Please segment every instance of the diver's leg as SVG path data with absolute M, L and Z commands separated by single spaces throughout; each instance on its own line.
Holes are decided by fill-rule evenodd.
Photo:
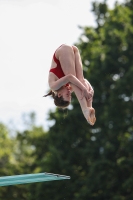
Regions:
M 83 72 L 82 62 L 79 50 L 78 49 L 76 46 L 73 46 L 75 58 L 75 66 L 76 76 L 82 83 L 84 81 L 84 77 Z
M 57 49 L 56 53 L 56 57 L 59 59 L 61 66 L 62 69 L 65 75 L 71 74 L 75 76 L 76 76 L 75 65 L 75 57 L 74 52 L 72 46 L 66 45 L 62 45 L 61 47 Z
M 92 107 L 93 96 L 94 92 L 92 87 L 90 83 L 85 79 L 84 78 L 82 65 L 82 61 L 81 58 L 80 53 L 77 47 L 73 46 L 75 54 L 75 66 L 76 76 L 92 94 L 92 98 L 88 101 L 86 101 L 86 104 L 81 101 L 81 103 L 79 100 L 80 106 L 81 104 L 82 111 L 84 115 L 88 122 L 92 125 L 94 125 L 96 120 L 95 113 L 95 109 L 93 108 Z M 86 105 L 85 107 L 82 105 Z

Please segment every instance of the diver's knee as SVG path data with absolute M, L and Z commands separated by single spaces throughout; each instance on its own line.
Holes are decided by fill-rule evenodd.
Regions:
M 64 44 L 61 48 L 62 51 L 67 52 L 71 52 L 69 53 L 73 52 L 73 49 L 71 45 Z

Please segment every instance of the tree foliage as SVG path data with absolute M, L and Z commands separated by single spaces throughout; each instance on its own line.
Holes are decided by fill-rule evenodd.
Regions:
M 97 119 L 96 123 L 93 127 L 88 124 L 83 116 L 78 102 L 73 94 L 72 108 L 64 111 L 59 109 L 49 113 L 49 120 L 54 120 L 54 125 L 50 127 L 49 131 L 45 132 L 42 127 L 35 126 L 34 115 L 31 115 L 31 121 L 30 126 L 24 131 L 18 132 L 16 137 L 14 154 L 15 162 L 15 168 L 10 173 L 23 173 L 48 172 L 72 176 L 70 180 L 48 182 L 31 184 L 19 186 L 14 186 L 9 191 L 13 198 L 36 200 L 48 199 L 61 200 L 63 199 L 84 200 L 88 199 L 93 200 L 128 200 L 133 199 L 133 158 L 132 146 L 133 140 L 133 119 L 132 115 L 133 111 L 133 94 L 132 90 L 133 80 L 132 76 L 133 72 L 133 11 L 132 13 L 133 4 L 133 0 L 129 0 L 122 4 L 116 3 L 113 10 L 109 10 L 106 1 L 100 4 L 96 2 L 93 3 L 93 12 L 96 18 L 97 27 L 82 27 L 82 33 L 76 44 L 80 50 L 82 59 L 85 77 L 91 82 L 95 92 L 93 105 L 96 111 L 96 115 Z M 8 155 L 7 163 L 11 163 L 9 149 L 13 148 L 9 145 L 5 152 L 0 153 L 0 162 L 3 155 Z M 5 143 L 11 142 L 7 139 L 0 144 L 8 146 Z M 3 168 L 1 174 L 6 175 Z M 8 169 L 12 169 L 11 166 L 8 165 Z
M 76 44 L 80 50 L 83 62 L 85 76 L 92 84 L 95 91 L 94 102 L 94 106 L 96 110 L 97 121 L 94 127 L 90 127 L 83 118 L 79 105 L 76 99 L 73 100 L 73 109 L 68 111 L 68 116 L 63 120 L 63 111 L 58 110 L 54 113 L 50 113 L 50 119 L 55 121 L 55 125 L 50 128 L 49 133 L 49 151 L 49 159 L 44 165 L 48 165 L 48 169 L 53 172 L 70 175 L 72 177 L 70 182 L 65 181 L 64 184 L 60 182 L 55 185 L 54 183 L 48 183 L 48 186 L 41 184 L 39 187 L 42 192 L 44 186 L 46 188 L 45 192 L 37 195 L 36 198 L 40 199 L 41 197 L 59 199 L 92 199 L 101 200 L 99 199 L 121 200 L 132 199 L 133 196 L 132 187 L 133 176 L 132 171 L 132 140 L 133 128 L 132 123 L 133 119 L 132 114 L 132 106 L 133 96 L 132 89 L 133 81 L 132 77 L 133 65 L 133 60 L 132 56 L 133 52 L 133 41 L 132 43 L 133 34 L 132 11 L 131 7 L 132 2 L 127 2 L 122 5 L 116 4 L 113 10 L 108 9 L 106 2 L 98 4 L 95 2 L 93 5 L 93 10 L 96 16 L 97 26 L 96 28 L 90 27 L 82 27 L 83 33 Z

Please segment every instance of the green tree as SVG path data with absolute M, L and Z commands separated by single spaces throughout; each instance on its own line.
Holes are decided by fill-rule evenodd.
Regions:
M 44 156 L 46 158 L 45 153 L 47 149 L 47 140 L 46 138 L 47 134 L 43 129 L 43 127 L 39 126 L 36 125 L 36 117 L 35 113 L 31 113 L 29 114 L 23 115 L 23 120 L 25 128 L 23 131 L 17 131 L 16 138 L 16 143 L 14 153 L 14 155 L 16 163 L 16 169 L 15 174 L 29 174 L 42 172 L 41 163 L 41 158 L 42 160 Z M 34 193 L 35 185 L 34 183 L 30 184 L 25 184 L 13 186 L 11 186 L 13 191 L 12 195 L 13 199 L 25 200 L 30 199 L 30 196 Z M 16 196 L 14 194 L 15 192 Z
M 93 127 L 88 124 L 83 116 L 78 102 L 73 94 L 72 108 L 64 111 L 57 108 L 55 112 L 49 112 L 49 120 L 54 120 L 54 125 L 46 132 L 40 127 L 35 126 L 33 119 L 30 127 L 27 127 L 27 130 L 17 133 L 17 143 L 15 153 L 14 153 L 17 164 L 16 171 L 23 173 L 48 172 L 67 175 L 71 176 L 71 180 L 58 181 L 30 184 L 20 186 L 21 190 L 19 194 L 19 186 L 13 189 L 17 192 L 19 199 L 39 200 L 46 199 L 62 200 L 63 199 L 84 200 L 88 199 L 93 200 L 133 200 L 133 154 L 132 150 L 133 134 L 133 108 L 132 104 L 133 100 L 133 94 L 132 90 L 133 80 L 132 76 L 133 68 L 133 14 L 132 10 L 133 6 L 133 1 L 131 0 L 120 5 L 116 4 L 114 10 L 109 10 L 106 1 L 99 4 L 96 2 L 93 3 L 93 11 L 96 17 L 97 27 L 83 27 L 81 35 L 76 45 L 80 48 L 83 64 L 85 77 L 91 82 L 95 92 L 93 105 L 96 110 L 96 115 L 97 119 L 96 123 Z
M 95 91 L 94 102 L 94 107 L 96 110 L 97 121 L 94 127 L 89 126 L 83 117 L 78 103 L 75 97 L 72 103 L 73 107 L 72 111 L 68 109 L 67 117 L 63 119 L 64 111 L 58 110 L 54 113 L 50 113 L 50 120 L 55 120 L 55 124 L 50 128 L 48 136 L 48 150 L 47 157 L 43 159 L 41 164 L 42 170 L 48 170 L 49 172 L 70 175 L 72 180 L 63 182 L 38 184 L 30 198 L 31 200 L 44 198 L 49 199 L 70 199 L 113 200 L 128 200 L 133 198 L 132 186 L 133 180 L 133 175 L 132 171 L 133 165 L 132 141 L 133 127 L 132 123 L 133 119 L 132 115 L 133 109 L 132 103 L 133 99 L 132 87 L 133 83 L 132 73 L 133 71 L 133 34 L 132 1 L 129 1 L 122 5 L 116 4 L 113 10 L 108 9 L 106 2 L 98 4 L 95 2 L 93 5 L 93 10 L 95 14 L 97 23 L 97 27 L 82 27 L 83 33 L 76 45 L 80 48 L 84 69 L 84 73 L 93 86 Z
M 9 131 L 8 130 L 6 126 L 1 123 L 0 124 L 0 175 L 6 175 L 11 172 L 8 171 L 8 168 L 9 164 L 12 160 L 13 162 L 13 154 L 10 153 L 13 151 L 13 142 L 10 138 L 8 134 Z
M 17 131 L 16 129 L 16 136 L 13 137 L 15 138 L 10 137 L 10 132 L 4 125 L 0 124 L 0 175 L 3 176 L 7 176 L 25 174 L 38 173 L 41 169 L 40 170 L 39 156 L 40 152 L 39 152 L 41 149 L 41 154 L 44 149 L 42 145 L 41 147 L 43 148 L 39 148 L 42 142 L 46 147 L 45 141 L 46 141 L 44 137 L 46 135 L 42 127 L 40 127 L 36 126 L 36 118 L 35 113 L 31 113 L 29 114 L 24 114 L 23 117 L 23 122 L 24 124 L 23 131 Z M 20 185 L 14 185 L 12 186 L 0 187 L 0 200 L 13 200 L 17 199 L 21 200 L 25 200 L 29 199 L 30 193 L 30 184 L 24 184 Z M 38 162 L 37 162 L 36 158 L 36 154 L 38 158 Z M 34 183 L 33 186 L 34 188 Z
M 133 34 L 133 16 L 132 11 L 133 1 L 129 1 L 122 5 L 116 4 L 115 8 L 111 11 L 105 10 L 104 16 L 100 9 L 99 5 L 94 4 L 94 13 L 99 8 L 100 13 L 97 19 L 98 25 L 96 29 L 85 27 L 78 45 L 82 53 L 82 57 L 86 76 L 92 82 L 95 91 L 94 106 L 96 108 L 97 118 L 97 122 L 95 126 L 91 131 L 94 135 L 95 139 L 94 144 L 99 144 L 99 150 L 94 147 L 98 156 L 91 166 L 88 178 L 88 189 L 87 196 L 91 199 L 118 199 L 127 200 L 133 198 L 132 186 L 133 180 L 132 166 L 133 168 L 132 151 L 133 118 L 132 116 L 133 108 L 132 104 L 133 100 L 133 94 L 132 89 L 133 81 L 132 77 L 133 69 L 133 40 L 132 42 Z M 84 42 L 81 38 L 85 36 L 88 42 Z M 94 160 L 94 153 L 90 155 Z
M 13 175 L 16 167 L 16 162 L 14 158 L 14 150 L 15 140 L 11 137 L 10 136 L 9 132 L 10 132 L 6 126 L 4 124 L 0 123 L 0 176 L 8 176 Z M 10 186 L 7 187 L 0 187 L 0 198 L 1 200 L 4 199 L 4 200 L 11 199 L 15 199 L 10 197 L 16 197 L 16 195 L 17 191 L 13 192 Z M 20 189 L 19 192 L 20 194 Z

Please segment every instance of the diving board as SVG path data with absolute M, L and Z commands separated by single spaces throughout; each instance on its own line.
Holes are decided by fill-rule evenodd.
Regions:
M 61 175 L 57 174 L 55 174 L 44 172 L 44 173 L 28 174 L 18 175 L 6 176 L 0 177 L 0 186 L 6 186 L 20 184 L 25 184 L 29 183 L 42 182 L 48 181 L 61 180 L 70 179 L 70 176 Z

